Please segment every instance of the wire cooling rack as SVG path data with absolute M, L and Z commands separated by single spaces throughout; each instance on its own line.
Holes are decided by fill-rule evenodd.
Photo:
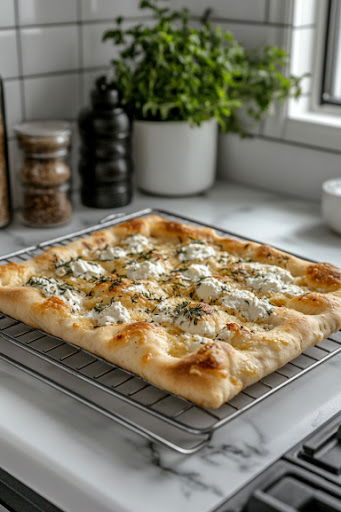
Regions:
M 203 447 L 216 429 L 231 421 L 272 394 L 336 354 L 341 351 L 341 331 L 324 340 L 317 346 L 309 348 L 298 357 L 286 365 L 245 390 L 228 403 L 215 410 L 201 408 L 185 400 L 149 384 L 141 378 L 106 361 L 70 343 L 24 324 L 4 314 L 0 314 L 0 357 L 34 376 L 55 387 L 150 440 L 158 442 L 172 449 L 185 454 L 194 453 Z M 223 235 L 242 237 L 207 224 L 196 222 L 191 219 L 165 211 L 148 209 L 131 214 L 109 217 L 99 224 L 86 229 L 8 254 L 0 258 L 0 263 L 15 261 L 19 262 L 32 258 L 47 248 L 56 244 L 64 245 L 85 235 L 127 220 L 153 213 L 161 215 L 169 219 L 213 228 Z

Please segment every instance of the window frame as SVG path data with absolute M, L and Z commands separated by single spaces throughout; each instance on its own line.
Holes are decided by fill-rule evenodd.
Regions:
M 306 115 L 307 121 L 311 120 L 321 124 L 333 127 L 341 126 L 341 118 L 339 122 L 335 117 L 341 114 L 340 106 L 329 102 L 323 101 L 323 84 L 325 76 L 327 49 L 328 31 L 328 25 L 329 21 L 331 0 L 317 0 L 314 16 L 315 20 L 315 32 L 313 45 L 307 50 L 315 57 L 312 61 L 312 65 L 310 71 L 312 81 L 311 90 L 311 95 L 310 100 L 301 113 Z M 303 51 L 304 49 L 292 47 L 292 52 L 298 51 Z M 296 118 L 294 113 L 293 118 Z
M 322 77 L 321 86 L 320 103 L 332 105 L 341 106 L 341 98 L 334 97 L 331 91 L 333 82 L 336 59 L 336 38 L 341 28 L 340 24 L 341 4 L 341 0 L 328 0 L 325 35 Z
M 322 81 L 329 0 L 319 0 L 304 4 L 314 10 L 313 17 L 314 21 L 312 30 L 312 37 L 308 48 L 300 46 L 300 38 L 296 37 L 299 31 L 305 29 L 298 26 L 295 18 L 296 6 L 303 0 L 292 0 L 292 4 L 290 24 L 291 28 L 288 34 L 283 37 L 283 45 L 291 56 L 287 73 L 298 73 L 294 66 L 295 59 L 301 55 L 307 55 L 311 64 L 309 71 L 312 81 L 309 94 L 298 99 L 290 99 L 282 105 L 276 105 L 273 115 L 268 116 L 263 126 L 263 135 L 266 137 L 335 152 L 341 153 L 341 106 L 328 103 L 321 102 Z

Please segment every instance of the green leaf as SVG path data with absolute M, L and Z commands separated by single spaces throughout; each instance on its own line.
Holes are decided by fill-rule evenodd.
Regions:
M 231 34 L 221 27 L 211 28 L 208 12 L 195 25 L 191 24 L 189 9 L 173 10 L 168 7 L 172 3 L 165 0 L 140 0 L 140 9 L 145 10 L 149 20 L 129 27 L 120 16 L 116 21 L 116 26 L 103 34 L 103 41 L 111 40 L 115 46 L 115 58 L 111 62 L 115 79 L 122 101 L 134 118 L 150 120 L 184 120 L 196 126 L 209 119 L 216 118 L 222 130 L 236 132 L 244 136 L 246 131 L 241 120 L 240 112 L 246 113 L 254 119 L 259 120 L 275 100 L 283 100 L 289 96 L 299 97 L 301 93 L 300 85 L 302 77 L 288 76 L 282 71 L 288 62 L 288 55 L 284 50 L 271 45 L 257 51 L 246 51 Z

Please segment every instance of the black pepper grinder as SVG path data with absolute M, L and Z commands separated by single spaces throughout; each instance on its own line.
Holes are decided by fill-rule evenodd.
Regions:
M 94 88 L 91 92 L 91 107 L 83 109 L 79 114 L 78 124 L 81 140 L 79 170 L 81 178 L 81 200 L 84 205 L 97 208 L 108 208 L 121 207 L 130 203 L 132 196 L 132 172 L 133 168 L 131 146 L 131 125 L 128 116 L 119 101 L 119 94 L 113 82 L 109 82 L 105 76 L 101 76 L 96 80 Z

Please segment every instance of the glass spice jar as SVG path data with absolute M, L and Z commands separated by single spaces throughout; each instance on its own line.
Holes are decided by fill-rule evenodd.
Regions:
M 69 162 L 71 137 L 70 125 L 62 121 L 33 121 L 20 124 L 15 127 L 18 143 L 24 152 L 20 178 L 22 186 L 22 217 L 24 222 L 30 226 L 49 227 L 65 224 L 70 220 L 72 214 L 71 191 L 71 170 Z

